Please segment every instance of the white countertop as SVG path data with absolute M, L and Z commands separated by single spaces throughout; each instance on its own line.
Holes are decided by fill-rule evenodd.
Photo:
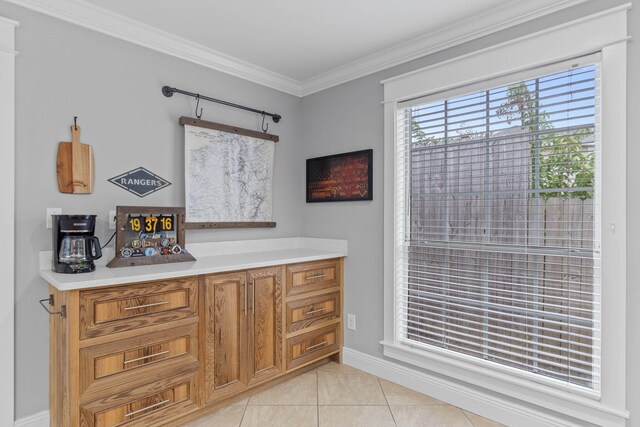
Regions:
M 51 251 L 40 252 L 40 276 L 53 286 L 62 291 L 91 288 L 146 281 L 263 267 L 281 264 L 288 264 L 342 257 L 347 256 L 347 244 L 346 240 L 321 239 L 296 237 L 291 238 L 186 244 L 186 248 L 198 260 L 190 262 L 173 263 L 131 267 L 109 268 L 105 265 L 113 256 L 113 251 L 109 251 L 111 255 L 106 254 L 96 265 L 96 270 L 90 273 L 68 274 L 56 273 L 51 270 Z

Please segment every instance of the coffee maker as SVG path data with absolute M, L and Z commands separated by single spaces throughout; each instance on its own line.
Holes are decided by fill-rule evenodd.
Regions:
M 53 271 L 60 273 L 81 273 L 95 271 L 95 266 L 93 261 L 100 258 L 102 254 L 98 238 L 94 236 L 96 215 L 53 215 L 53 250 L 52 267 Z

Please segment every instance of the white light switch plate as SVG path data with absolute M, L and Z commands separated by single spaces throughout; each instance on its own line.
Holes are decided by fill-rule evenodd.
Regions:
M 61 215 L 62 213 L 62 208 L 47 208 L 46 211 L 46 228 L 51 230 L 52 226 L 52 215 Z
M 356 316 L 353 314 L 347 314 L 347 328 L 351 330 L 356 330 Z

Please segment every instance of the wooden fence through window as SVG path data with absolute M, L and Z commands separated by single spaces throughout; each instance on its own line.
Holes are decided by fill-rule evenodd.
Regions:
M 544 197 L 536 191 L 536 170 L 533 158 L 546 155 L 535 151 L 529 139 L 514 134 L 489 141 L 458 139 L 449 144 L 414 146 L 411 156 L 411 189 L 408 248 L 407 333 L 409 339 L 463 353 L 589 387 L 593 380 L 592 373 L 594 337 L 594 277 L 598 272 L 594 259 L 594 199 L 573 197 Z

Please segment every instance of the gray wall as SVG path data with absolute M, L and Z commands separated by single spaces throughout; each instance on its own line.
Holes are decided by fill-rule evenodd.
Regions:
M 45 229 L 45 208 L 62 207 L 65 213 L 91 213 L 99 215 L 97 234 L 103 243 L 111 233 L 107 228 L 107 214 L 118 205 L 184 206 L 183 163 L 183 129 L 177 122 L 180 115 L 193 116 L 195 100 L 182 96 L 164 97 L 159 89 L 165 84 L 281 114 L 283 118 L 279 125 L 270 124 L 270 130 L 281 137 L 276 147 L 273 218 L 278 223 L 275 229 L 197 231 L 187 232 L 187 242 L 299 236 L 301 231 L 300 212 L 303 201 L 300 155 L 301 126 L 300 99 L 58 20 L 0 1 L 0 15 L 19 21 L 20 25 L 16 32 L 16 48 L 20 53 L 16 60 L 16 339 L 16 418 L 23 417 L 48 408 L 48 317 L 36 301 L 48 296 L 46 283 L 38 276 L 37 252 L 51 249 L 50 230 Z M 93 145 L 96 171 L 94 193 L 89 195 L 71 195 L 58 193 L 55 171 L 55 160 L 58 141 L 70 141 L 70 127 L 74 115 L 78 115 L 82 142 Z M 108 183 L 107 179 L 141 165 L 169 181 L 172 185 L 142 199 Z M 204 119 L 259 130 L 259 116 L 204 101 Z
M 345 312 L 357 315 L 357 331 L 345 330 L 345 346 L 378 357 L 382 357 L 383 319 L 383 128 L 383 88 L 379 81 L 546 28 L 626 2 L 613 0 L 592 0 L 588 3 L 429 56 L 364 77 L 304 98 L 302 105 L 303 159 L 330 154 L 372 148 L 374 152 L 374 200 L 370 202 L 356 202 L 321 204 L 307 204 L 302 211 L 303 218 L 302 231 L 307 236 L 346 238 L 349 243 L 349 254 L 345 263 Z M 640 288 L 637 283 L 640 276 L 640 249 L 635 244 L 640 238 L 640 224 L 634 220 L 640 210 L 640 195 L 636 188 L 640 178 L 640 147 L 634 136 L 640 135 L 640 124 L 637 119 L 640 109 L 640 49 L 637 41 L 629 42 L 628 160 L 628 214 L 629 222 L 627 323 L 628 327 L 627 367 L 628 371 L 628 408 L 632 415 L 630 426 L 640 426 L 640 368 L 637 362 L 640 349 L 640 336 L 634 326 L 640 324 Z M 631 34 L 636 40 L 640 35 L 640 12 L 635 8 L 629 12 L 629 25 Z
M 282 138 L 276 146 L 276 170 L 274 186 L 274 218 L 278 225 L 275 229 L 188 232 L 187 241 L 246 239 L 302 235 L 349 239 L 349 256 L 346 261 L 345 312 L 357 314 L 357 332 L 345 331 L 346 346 L 381 358 L 382 320 L 383 166 L 382 79 L 422 67 L 619 4 L 622 0 L 592 0 L 584 5 L 317 93 L 302 100 L 14 6 L 0 0 L 0 15 L 19 21 L 17 40 L 16 171 L 16 417 L 23 417 L 48 408 L 48 319 L 36 301 L 47 296 L 46 284 L 37 276 L 37 252 L 50 249 L 50 231 L 44 228 L 45 207 L 62 207 L 66 213 L 81 212 L 99 214 L 98 237 L 108 237 L 106 216 L 117 205 L 183 205 L 183 173 L 182 128 L 176 124 L 180 115 L 193 115 L 194 100 L 177 95 L 169 100 L 160 94 L 160 87 L 166 84 L 280 113 L 284 118 L 279 125 L 269 125 Z M 640 238 L 640 224 L 631 220 L 640 209 L 640 194 L 633 190 L 640 177 L 640 146 L 632 143 L 640 133 L 640 125 L 635 118 L 640 110 L 640 50 L 636 42 L 629 43 L 628 207 L 629 220 L 628 276 L 628 408 L 632 414 L 631 426 L 640 426 L 640 368 L 635 361 L 640 350 L 640 335 L 634 332 L 634 325 L 640 324 L 640 288 L 636 283 L 640 273 L 640 249 L 632 244 Z M 304 204 L 304 158 L 368 148 L 374 148 L 374 201 L 363 202 Z M 58 141 L 70 140 L 69 127 L 74 115 L 79 116 L 82 142 L 93 145 L 96 164 L 96 185 L 93 195 L 65 195 L 58 192 L 55 177 L 55 155 Z M 174 184 L 141 200 L 105 180 L 137 166 L 144 166 Z M 204 102 L 204 119 L 255 129 L 259 128 L 258 116 Z M 640 12 L 633 8 L 629 15 L 631 36 L 640 38 Z

